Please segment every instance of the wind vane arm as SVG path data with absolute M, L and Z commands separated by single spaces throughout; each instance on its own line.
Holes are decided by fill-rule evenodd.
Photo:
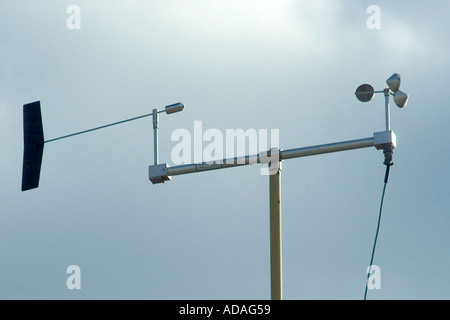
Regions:
M 86 130 L 77 132 L 48 140 L 44 140 L 40 101 L 37 101 L 23 105 L 24 149 L 22 179 L 22 191 L 26 191 L 31 189 L 38 188 L 43 154 L 44 144 L 55 141 L 94 131 L 121 124 L 146 117 L 153 116 L 155 122 L 157 120 L 158 114 L 164 112 L 168 114 L 176 113 L 182 111 L 185 107 L 183 103 L 179 102 L 174 104 L 168 105 L 162 110 L 153 109 L 152 113 L 146 114 L 101 126 Z M 157 132 L 155 135 L 155 148 L 154 153 L 157 154 Z

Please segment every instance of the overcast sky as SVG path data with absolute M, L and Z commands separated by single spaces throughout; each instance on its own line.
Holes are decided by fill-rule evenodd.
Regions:
M 365 105 L 356 99 L 353 91 L 362 83 L 371 83 L 377 91 L 386 87 L 386 79 L 397 71 L 402 77 L 401 89 L 411 96 L 407 108 L 399 109 L 392 103 L 391 122 L 397 141 L 374 263 L 381 269 L 381 290 L 369 290 L 368 299 L 450 299 L 450 292 L 449 107 L 450 4 L 447 0 L 419 1 L 356 1 L 182 0 L 157 1 L 7 0 L 0 3 L 0 232 L 0 299 L 270 299 L 270 282 L 268 177 L 260 175 L 261 164 L 174 177 L 166 184 L 154 185 L 148 180 L 148 166 L 154 163 L 151 117 L 45 145 L 39 189 L 21 192 L 23 144 L 22 105 L 40 100 L 46 139 L 149 113 L 154 109 L 180 101 L 187 105 L 182 113 L 160 116 L 160 161 L 171 165 L 172 131 L 182 128 L 194 133 L 194 121 L 202 121 L 203 129 L 279 129 L 280 148 L 285 149 L 370 137 L 377 131 L 384 131 L 384 99 L 381 94 Z M 284 299 L 362 299 L 375 232 L 384 177 L 383 152 L 371 148 L 283 161 L 282 182 L 283 293 Z M 81 270 L 81 289 L 68 290 L 66 268 L 76 264 Z M 380 9 L 380 28 L 369 29 L 367 8 L 375 3 Z M 65 10 L 75 4 L 80 8 L 80 29 L 70 29 L 71 15 Z

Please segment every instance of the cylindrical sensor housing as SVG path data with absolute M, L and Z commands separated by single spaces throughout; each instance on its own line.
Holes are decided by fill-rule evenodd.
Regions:
M 172 104 L 165 107 L 165 110 L 166 114 L 169 114 L 182 111 L 184 108 L 184 104 L 180 102 L 178 103 Z

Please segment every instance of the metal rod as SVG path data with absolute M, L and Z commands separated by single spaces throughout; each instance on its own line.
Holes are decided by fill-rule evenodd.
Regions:
M 279 154 L 279 160 L 283 160 L 320 154 L 356 149 L 370 147 L 374 147 L 374 137 L 360 139 L 340 142 L 293 149 L 281 150 Z M 252 164 L 261 163 L 260 155 L 253 155 L 251 156 L 247 156 L 224 159 L 214 162 L 205 162 L 197 164 L 189 164 L 172 167 L 168 167 L 167 172 L 169 176 L 179 175 L 211 170 L 247 165 Z
M 294 158 L 314 155 L 328 153 L 343 151 L 362 148 L 370 147 L 374 146 L 374 141 L 373 137 L 369 138 L 348 141 L 326 144 L 300 148 L 285 150 L 280 150 L 280 159 L 283 160 Z
M 132 118 L 113 123 L 94 128 L 78 132 L 70 134 L 56 138 L 44 141 L 46 143 L 62 139 L 78 135 L 97 130 L 116 125 L 135 120 L 153 115 L 153 113 L 149 113 L 151 114 L 148 114 Z
M 153 114 L 152 112 L 153 118 L 153 123 L 154 141 L 154 165 L 157 165 L 159 161 L 158 154 L 158 123 L 159 117 L 157 109 L 153 109 Z
M 281 170 L 279 170 L 274 174 L 270 174 L 269 179 L 270 221 L 270 250 L 271 272 L 271 300 L 282 300 L 282 239 L 281 216 Z
M 385 109 L 386 127 L 386 131 L 390 131 L 390 108 L 389 101 L 390 91 L 387 87 L 385 90 L 384 88 L 385 104 Z
M 229 158 L 215 161 L 192 164 L 183 165 L 172 167 L 168 167 L 168 175 L 171 176 L 186 174 L 204 171 L 220 169 L 241 166 L 252 164 L 260 163 L 259 155 L 254 155 L 248 156 Z

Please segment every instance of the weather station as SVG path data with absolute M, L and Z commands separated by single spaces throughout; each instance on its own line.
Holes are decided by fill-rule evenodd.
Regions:
M 167 163 L 159 163 L 158 138 L 159 114 L 164 112 L 169 115 L 184 110 L 184 104 L 178 103 L 167 106 L 162 110 L 153 109 L 152 113 L 48 140 L 44 140 L 40 101 L 23 105 L 24 135 L 24 148 L 22 186 L 22 191 L 38 188 L 39 182 L 44 144 L 66 138 L 142 118 L 152 116 L 153 120 L 154 142 L 154 164 L 149 166 L 148 170 L 149 180 L 154 184 L 159 184 L 167 182 L 174 176 L 260 163 L 269 166 L 270 263 L 271 299 L 280 301 L 283 297 L 282 282 L 282 268 L 281 179 L 281 162 L 287 160 L 302 157 L 358 149 L 374 147 L 378 150 L 383 150 L 386 169 L 383 191 L 377 230 L 370 263 L 372 265 L 380 222 L 383 201 L 390 168 L 393 164 L 393 151 L 396 147 L 396 134 L 391 130 L 390 121 L 390 96 L 392 96 L 396 105 L 400 108 L 406 107 L 409 96 L 400 90 L 400 75 L 395 72 L 386 82 L 389 87 L 377 92 L 370 84 L 363 84 L 357 88 L 355 94 L 357 99 L 362 102 L 370 102 L 376 93 L 383 93 L 385 97 L 385 120 L 386 126 L 384 131 L 374 132 L 371 136 L 353 140 L 289 149 L 272 148 L 258 154 L 241 157 L 229 158 L 214 162 L 193 163 L 170 167 Z M 367 290 L 367 282 L 364 298 L 366 300 Z

